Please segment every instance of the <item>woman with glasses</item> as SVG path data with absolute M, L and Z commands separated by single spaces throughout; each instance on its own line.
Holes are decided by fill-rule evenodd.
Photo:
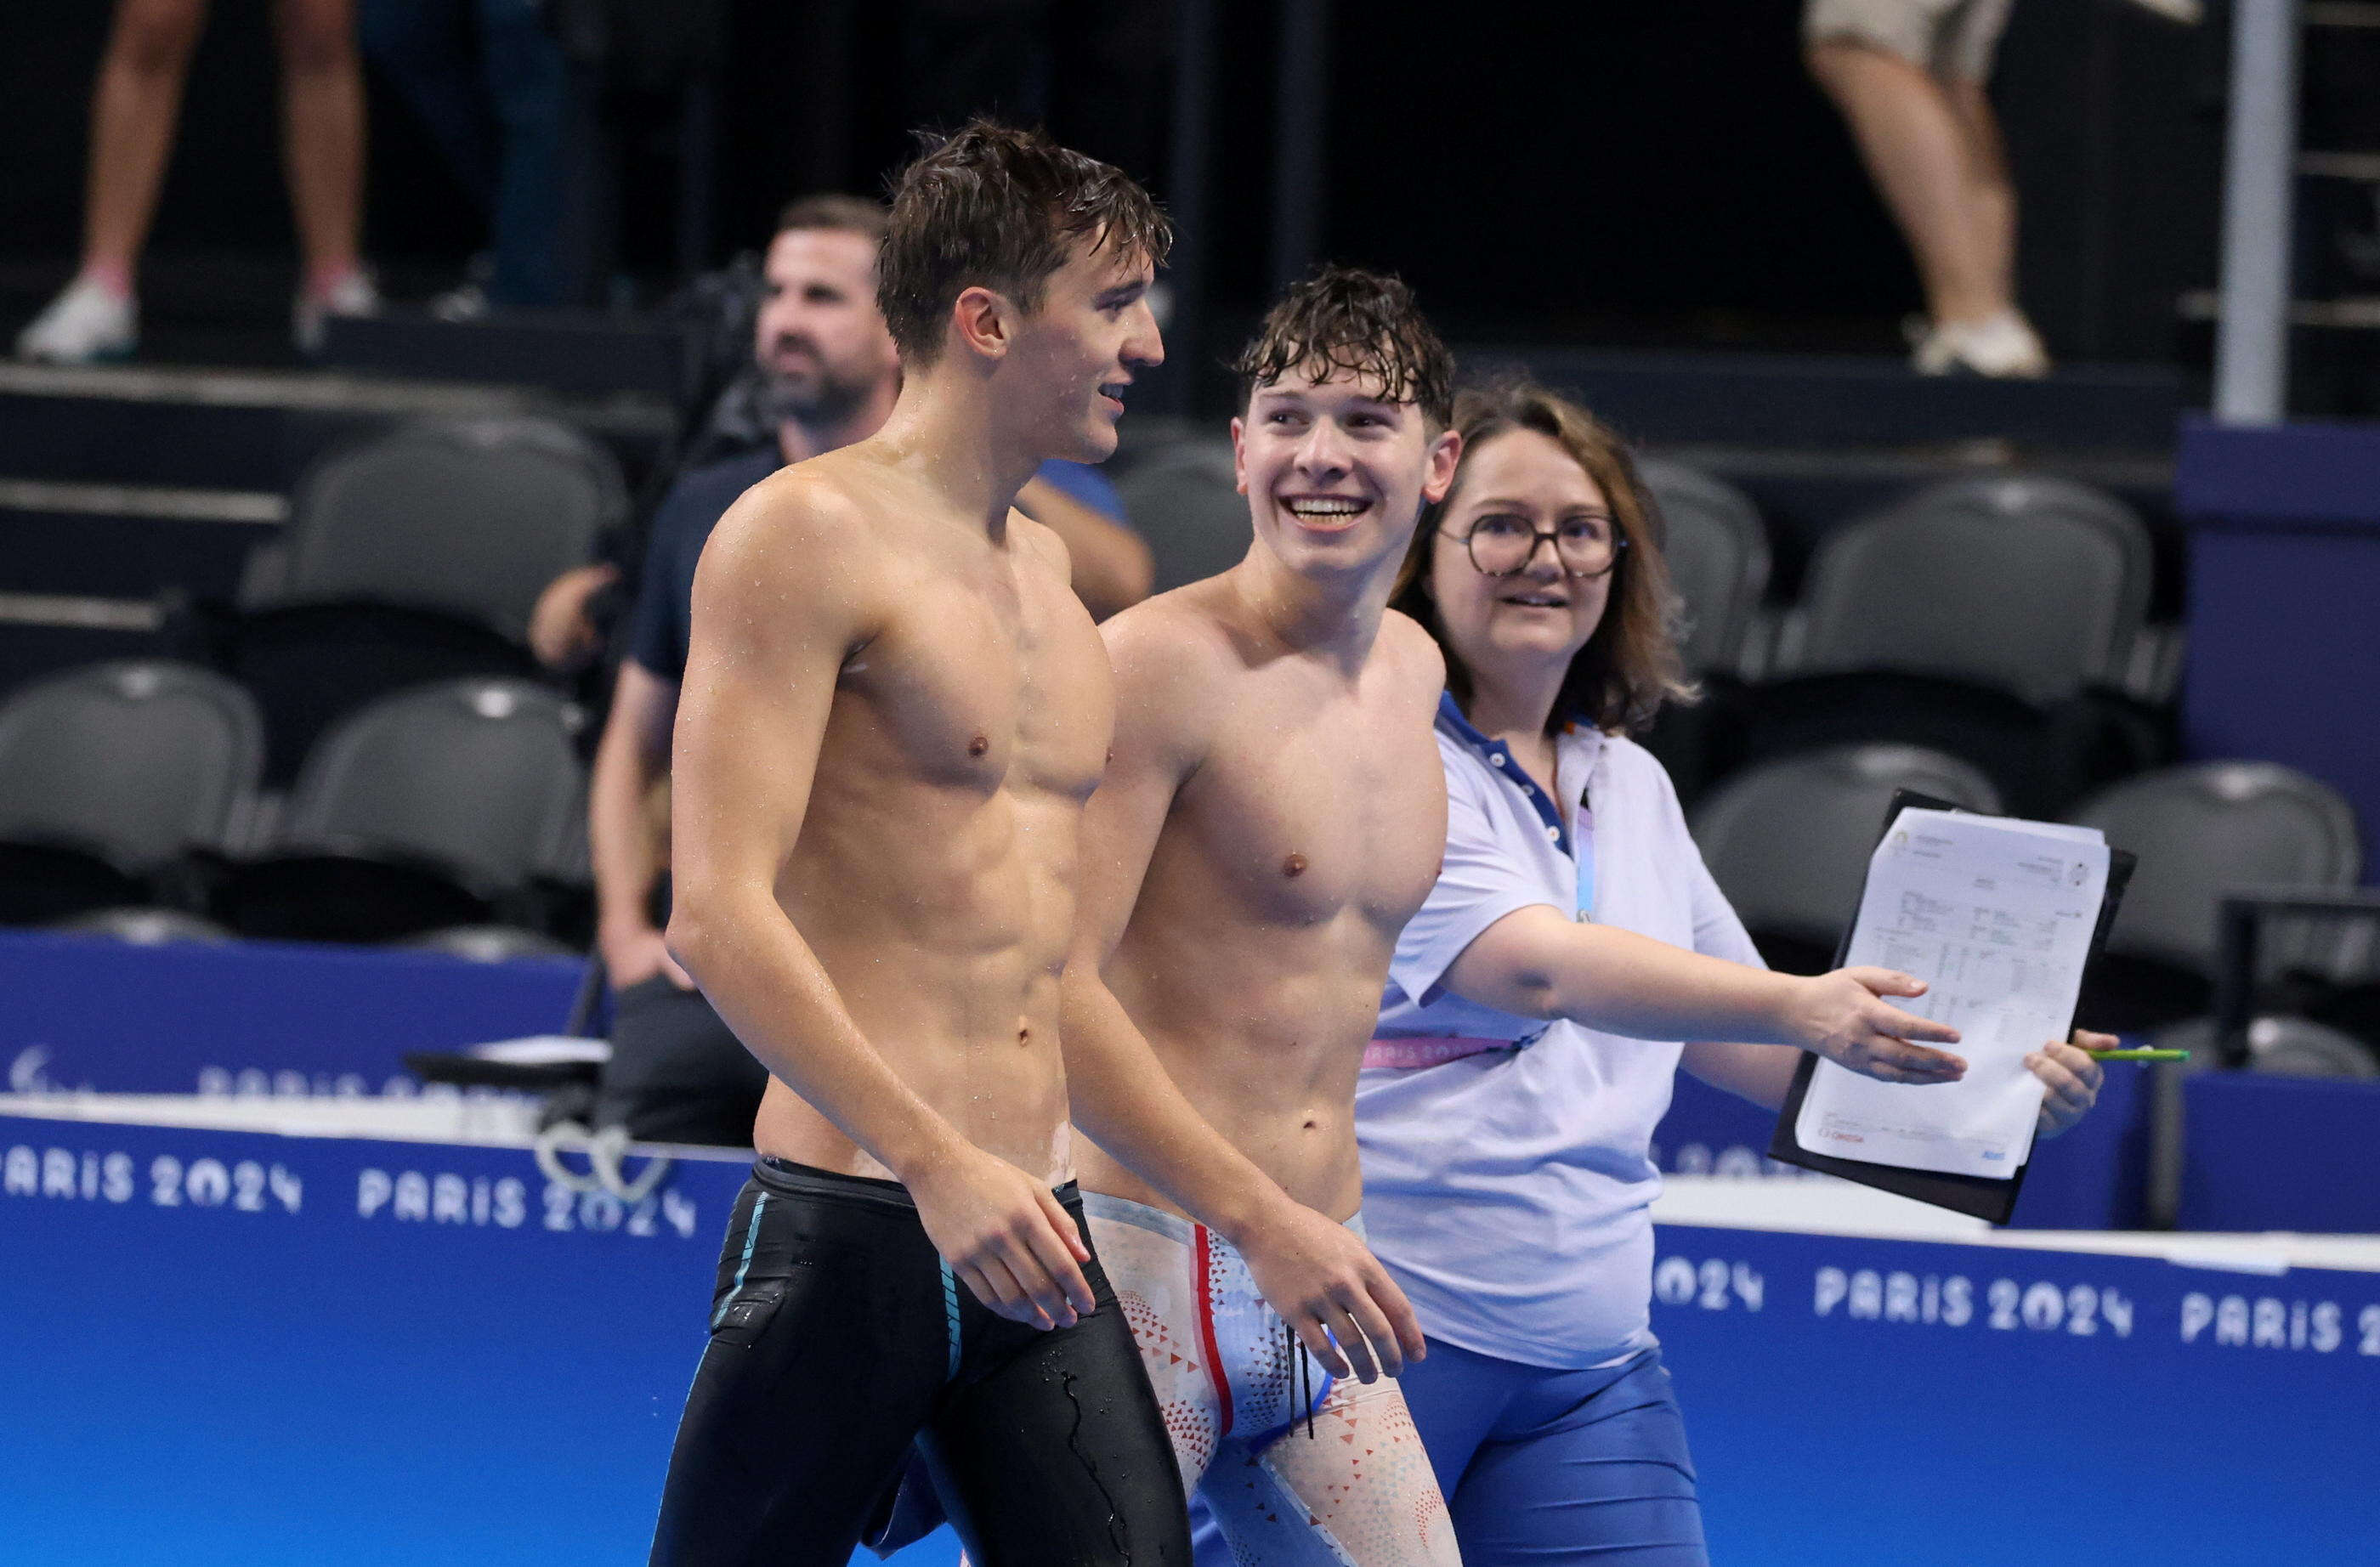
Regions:
M 1534 386 L 1468 395 L 1456 411 L 1465 452 L 1448 499 L 1424 513 L 1393 603 L 1437 637 L 1449 668 L 1437 734 L 1449 788 L 1449 835 L 1440 880 L 1401 939 L 1356 1102 L 1371 1245 L 1412 1298 L 1430 1339 L 1427 1359 L 1409 1365 L 1401 1383 L 1448 1500 L 1467 1567 L 1577 1562 L 1666 1567 L 1706 1561 L 1693 1464 L 1648 1318 L 1656 1169 L 1647 1148 L 1679 1068 L 1770 1108 L 1780 1103 L 1802 1050 L 1889 1082 L 1933 1083 L 1957 1078 L 1956 1033 L 1888 1002 L 1924 990 L 1909 977 L 1869 967 L 1807 978 L 1769 973 L 1700 859 L 1661 765 L 1627 737 L 1669 700 L 1689 696 L 1670 631 L 1672 590 L 1631 463 L 1620 442 L 1582 409 Z M 2101 1071 L 2080 1049 L 2051 1042 L 2027 1060 L 2046 1085 L 2042 1132 L 2061 1131 L 2092 1104 Z

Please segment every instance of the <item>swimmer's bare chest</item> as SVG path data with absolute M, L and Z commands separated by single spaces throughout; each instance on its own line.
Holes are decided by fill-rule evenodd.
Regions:
M 1290 668 L 1237 675 L 1211 711 L 1222 714 L 1196 771 L 1176 795 L 1109 975 L 1111 986 L 1174 1080 L 1211 1126 L 1300 1201 L 1343 1219 L 1361 1197 L 1352 1096 L 1398 931 L 1428 894 L 1443 856 L 1444 780 L 1429 723 L 1437 690 L 1407 670 L 1384 669 L 1349 692 Z M 1126 1168 L 1089 1148 L 1083 1176 L 1089 1187 L 1162 1208 L 1171 1203 Z
M 1434 696 L 1405 670 L 1379 667 L 1348 691 L 1294 667 L 1257 670 L 1235 677 L 1206 758 L 1179 795 L 1153 859 L 1134 924 L 1195 933 L 1203 958 L 1192 973 L 1161 987 L 1207 1036 L 1238 1034 L 1252 1047 L 1296 1051 L 1367 1039 L 1395 936 L 1429 892 L 1442 857 L 1446 793 L 1428 714 Z
M 779 899 L 872 1046 L 905 1082 L 979 1144 L 1028 1169 L 1063 1164 L 1064 1083 L 1057 1049 L 1057 980 L 1072 924 L 1076 834 L 1082 808 L 1101 773 L 1112 725 L 1112 686 L 1099 635 L 1062 578 L 1029 555 L 988 571 L 978 563 L 904 577 L 900 610 L 841 668 L 803 823 L 779 880 Z M 781 1084 L 772 1083 L 755 1135 L 764 1150 L 856 1173 L 888 1174 Z

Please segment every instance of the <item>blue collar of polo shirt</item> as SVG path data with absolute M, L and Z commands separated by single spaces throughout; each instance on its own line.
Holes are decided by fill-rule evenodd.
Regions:
M 1506 745 L 1477 729 L 1466 719 L 1450 690 L 1442 693 L 1438 715 L 1460 741 L 1484 759 L 1495 773 L 1524 796 L 1563 855 L 1575 857 L 1566 822 L 1555 800 L 1531 779 Z

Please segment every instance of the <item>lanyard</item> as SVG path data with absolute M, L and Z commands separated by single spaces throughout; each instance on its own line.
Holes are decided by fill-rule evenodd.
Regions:
M 1580 922 L 1591 921 L 1595 905 L 1597 873 L 1592 810 L 1586 790 L 1582 789 L 1578 801 L 1577 829 L 1572 835 L 1573 855 L 1577 870 L 1575 917 Z

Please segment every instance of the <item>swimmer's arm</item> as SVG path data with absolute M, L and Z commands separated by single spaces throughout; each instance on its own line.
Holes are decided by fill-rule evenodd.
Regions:
M 1952 1081 L 1964 1073 L 1962 1060 L 1915 1041 L 1956 1042 L 1956 1030 L 1893 1006 L 1883 998 L 1921 994 L 1925 987 L 1907 976 L 1879 968 L 1853 968 L 1812 978 L 1779 974 L 1690 951 L 1612 926 L 1572 920 L 1549 905 L 1535 905 L 1507 914 L 1475 939 L 1446 970 L 1445 988 L 1471 1001 L 1525 1017 L 1570 1020 L 1604 1032 L 1650 1039 L 1718 1039 L 1795 1046 L 1882 1081 L 1918 1083 Z
M 667 941 L 728 1024 L 766 1067 L 905 1183 L 938 1249 L 989 1307 L 1024 1322 L 1064 1324 L 1092 1306 L 1073 1221 L 1045 1185 L 972 1144 L 895 1074 L 863 1035 L 820 963 L 778 903 L 774 889 L 801 830 L 840 669 L 881 626 L 867 517 L 818 481 L 795 478 L 757 487 L 729 510 L 715 530 L 696 573 L 692 645 L 678 707 L 673 802 L 674 905 Z
M 1103 620 L 1148 597 L 1154 581 L 1153 559 L 1147 545 L 1128 528 L 1038 477 L 1027 481 L 1016 496 L 1016 508 L 1058 534 L 1069 554 L 1071 585 L 1095 620 Z
M 1165 616 L 1145 609 L 1118 618 L 1102 629 L 1116 673 L 1118 723 L 1110 766 L 1083 819 L 1075 937 L 1062 981 L 1062 1041 L 1075 1123 L 1096 1144 L 1243 1251 L 1259 1289 L 1328 1371 L 1369 1381 L 1426 1353 L 1417 1321 L 1386 1270 L 1344 1227 L 1296 1201 L 1208 1123 L 1172 1080 L 1102 974 L 1121 941 L 1175 795 L 1199 765 L 1208 700 Z

